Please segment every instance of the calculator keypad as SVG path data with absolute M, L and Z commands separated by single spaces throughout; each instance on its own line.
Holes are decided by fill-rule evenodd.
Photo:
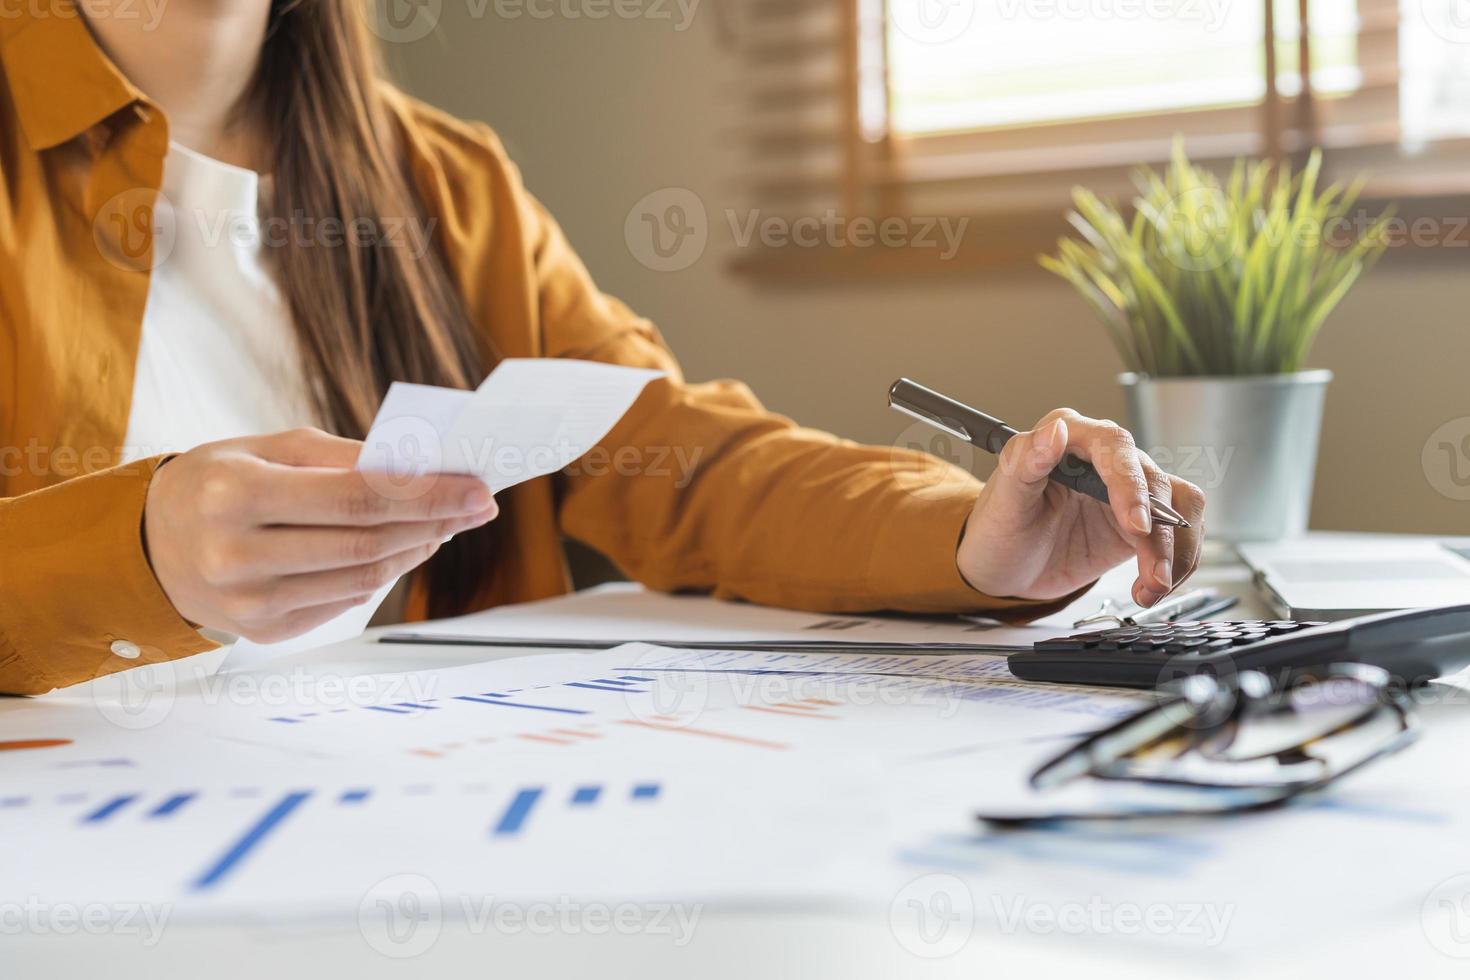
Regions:
M 1284 635 L 1308 628 L 1327 625 L 1321 622 L 1282 620 L 1245 620 L 1241 621 L 1183 621 L 1170 623 L 1120 627 L 1071 635 L 1038 642 L 1033 647 L 1037 652 L 1068 652 L 1131 653 L 1161 658 L 1209 656 L 1246 647 L 1272 637 Z

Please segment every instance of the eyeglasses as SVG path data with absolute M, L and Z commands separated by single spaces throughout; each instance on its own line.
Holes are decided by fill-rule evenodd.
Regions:
M 1345 662 L 1303 672 L 1276 681 L 1254 670 L 1223 678 L 1199 673 L 1165 687 L 1161 701 L 1111 726 L 1092 734 L 1038 768 L 1029 781 L 1035 790 L 1044 792 L 1093 780 L 1091 805 L 1030 814 L 982 815 L 984 821 L 1004 827 L 1067 820 L 1148 818 L 1221 814 L 1270 808 L 1319 789 L 1410 744 L 1419 733 L 1409 699 L 1381 668 Z M 1116 791 L 1117 784 L 1127 784 L 1131 792 Z

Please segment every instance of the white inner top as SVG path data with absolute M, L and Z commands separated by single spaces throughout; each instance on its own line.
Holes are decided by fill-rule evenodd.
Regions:
M 207 442 L 317 424 L 291 319 L 264 259 L 258 204 L 261 177 L 257 173 L 209 158 L 173 142 L 165 159 L 162 193 L 156 212 L 155 262 L 145 309 L 124 453 L 128 459 L 187 450 Z
M 124 452 L 126 460 L 188 450 L 209 442 L 319 424 L 292 321 L 265 259 L 259 207 L 260 174 L 222 162 L 171 142 L 165 161 L 161 198 L 155 210 L 155 261 L 145 308 Z M 398 622 L 406 599 L 405 578 L 378 609 L 373 623 Z

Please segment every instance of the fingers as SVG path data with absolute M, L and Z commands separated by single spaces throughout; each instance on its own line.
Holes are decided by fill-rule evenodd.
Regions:
M 1139 576 L 1133 587 L 1133 599 L 1142 606 L 1152 606 L 1172 591 L 1182 569 L 1176 567 L 1176 528 L 1155 521 L 1152 533 L 1138 540 L 1136 547 Z M 1140 465 L 1143 471 L 1149 494 L 1161 500 L 1169 500 L 1171 495 L 1170 479 L 1147 456 L 1140 455 Z
M 412 549 L 438 542 L 487 522 L 490 518 L 488 511 L 470 517 L 446 518 L 434 521 L 401 522 L 364 527 L 309 527 L 277 526 L 262 528 L 242 541 L 239 554 L 226 556 L 222 564 L 225 576 L 220 582 L 246 582 L 264 577 L 345 568 L 370 564 Z
M 996 472 L 987 483 L 995 515 L 1003 520 L 1014 521 L 1018 527 L 1041 505 L 1048 483 L 1048 476 L 1061 460 L 1065 452 L 1069 436 L 1069 428 L 1065 419 L 1055 418 L 1038 425 L 1033 431 L 1020 433 L 1010 439 L 1002 451 Z
M 1043 422 L 1058 418 L 1065 420 L 1070 434 L 1066 451 L 1080 459 L 1090 462 L 1107 486 L 1112 514 L 1120 532 L 1126 537 L 1137 541 L 1153 531 L 1149 496 L 1151 488 L 1145 464 L 1147 456 L 1137 449 L 1131 434 L 1115 422 L 1084 417 L 1070 409 L 1060 409 L 1048 414 Z
M 1133 594 L 1135 601 L 1144 606 L 1152 605 L 1176 589 L 1194 573 L 1198 566 L 1203 544 L 1203 518 L 1205 499 L 1202 490 L 1187 481 L 1161 473 L 1153 462 L 1145 456 L 1145 463 L 1152 492 L 1158 499 L 1167 501 L 1190 523 L 1189 527 L 1174 528 L 1156 523 L 1155 532 L 1139 549 L 1139 577 L 1134 586 Z
M 1119 534 L 1135 551 L 1139 573 L 1133 587 L 1133 599 L 1141 605 L 1150 606 L 1161 600 L 1192 574 L 1198 564 L 1202 543 L 1203 493 L 1191 484 L 1165 474 L 1148 455 L 1137 448 L 1130 433 L 1112 421 L 1088 419 L 1067 408 L 1046 415 L 1036 432 L 1058 422 L 1065 424 L 1065 452 L 1090 462 L 1108 488 L 1110 514 Z M 1153 499 L 1170 503 L 1191 524 L 1190 528 L 1176 528 L 1153 520 L 1150 511 Z M 1024 438 L 1025 434 L 1012 439 L 1013 444 Z
M 1204 530 L 1205 494 L 1197 486 L 1177 477 L 1169 477 L 1171 505 L 1190 523 L 1190 528 L 1179 528 L 1175 530 L 1175 588 L 1189 577 L 1198 567 L 1203 546 Z
M 345 568 L 287 576 L 276 581 L 265 595 L 269 616 L 276 618 L 289 611 L 305 609 L 370 596 L 430 558 L 438 549 L 442 542 L 436 541 L 388 557 L 372 563 Z
M 272 492 L 258 497 L 253 504 L 253 515 L 257 523 L 317 526 L 373 526 L 406 521 L 418 522 L 477 516 L 489 520 L 498 510 L 487 486 L 474 476 L 442 474 L 422 474 L 385 487 L 352 469 L 299 468 L 279 471 L 271 482 Z
M 299 636 L 366 602 L 368 597 L 364 596 L 291 612 L 273 621 L 243 625 L 236 632 L 247 639 L 260 643 L 273 643 Z
M 282 465 L 302 467 L 322 467 L 351 469 L 356 466 L 363 444 L 359 441 L 336 436 L 315 428 L 299 428 L 262 436 L 249 440 L 251 450 L 262 458 Z
M 393 474 L 356 472 L 359 443 L 316 430 L 301 429 L 272 435 L 208 443 L 181 454 L 153 476 L 144 509 L 143 531 L 153 574 L 179 614 L 199 624 L 265 641 L 297 635 L 356 605 L 432 555 L 447 537 L 492 519 L 499 511 L 487 487 L 475 477 L 438 475 L 396 483 Z

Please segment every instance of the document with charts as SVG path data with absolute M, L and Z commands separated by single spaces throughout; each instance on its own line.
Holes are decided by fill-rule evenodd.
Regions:
M 888 860 L 883 773 L 910 760 L 987 744 L 1064 737 L 1091 728 L 1138 703 L 1136 698 L 1077 691 L 1029 692 L 1000 675 L 1004 661 L 990 656 L 935 658 L 809 655 L 773 662 L 767 653 L 672 650 L 637 645 L 598 653 L 535 655 L 464 667 L 365 677 L 222 674 L 154 692 L 160 702 L 123 713 L 101 697 L 64 700 L 0 718 L 3 739 L 43 732 L 61 744 L 0 756 L 5 785 L 0 830 L 26 842 L 0 869 L 0 891 L 54 896 L 147 897 L 175 904 L 180 914 L 341 915 L 379 882 L 408 867 L 428 877 L 443 894 L 545 898 L 565 894 L 721 901 L 842 899 L 857 893 Z

